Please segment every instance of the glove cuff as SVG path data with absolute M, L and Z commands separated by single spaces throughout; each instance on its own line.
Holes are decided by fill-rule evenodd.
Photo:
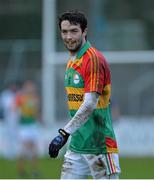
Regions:
M 68 138 L 70 134 L 68 133 L 63 129 L 59 129 L 58 131 L 63 137 Z

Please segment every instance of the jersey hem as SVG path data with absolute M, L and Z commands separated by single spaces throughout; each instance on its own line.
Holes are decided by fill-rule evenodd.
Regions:
M 102 154 L 109 153 L 118 153 L 118 149 L 112 149 L 111 151 L 111 149 L 107 151 L 108 150 L 98 149 L 100 150 L 96 149 L 98 150 L 90 149 L 82 150 L 71 148 L 73 147 L 69 147 L 68 149 L 74 152 L 84 154 L 93 154 L 98 155 L 96 154 L 100 154 L 104 153 Z

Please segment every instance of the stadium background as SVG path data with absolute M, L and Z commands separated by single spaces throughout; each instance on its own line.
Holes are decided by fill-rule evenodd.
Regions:
M 121 178 L 154 178 L 153 165 L 154 167 L 154 136 L 153 132 L 154 122 L 154 50 L 154 1 L 150 0 L 116 0 L 84 0 L 84 4 L 82 0 L 43 0 L 0 0 L 0 83 L 0 90 L 2 91 L 7 83 L 14 81 L 20 84 L 28 79 L 32 79 L 37 83 L 39 92 L 42 99 L 42 118 L 44 122 L 44 126 L 39 128 L 41 136 L 38 145 L 40 156 L 40 169 L 43 173 L 43 178 L 58 178 L 61 164 L 61 157 L 57 160 L 52 160 L 48 158 L 47 151 L 48 144 L 52 137 L 56 134 L 56 130 L 64 124 L 68 120 L 67 107 L 65 103 L 65 92 L 63 86 L 63 75 L 67 58 L 67 54 L 60 39 L 58 27 L 56 21 L 58 14 L 68 9 L 79 9 L 87 14 L 89 25 L 88 36 L 90 41 L 95 46 L 102 51 L 109 62 L 111 67 L 113 88 L 112 91 L 112 105 L 114 117 L 114 124 L 120 149 L 121 160 L 121 164 L 123 172 Z M 17 178 L 16 166 L 16 157 L 10 160 L 7 156 L 9 152 L 9 142 L 4 139 L 6 126 L 2 118 L 0 124 L 0 178 Z M 10 175 L 3 170 L 4 167 L 10 171 Z

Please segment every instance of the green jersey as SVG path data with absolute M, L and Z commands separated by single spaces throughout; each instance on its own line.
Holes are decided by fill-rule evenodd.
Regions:
M 70 116 L 73 117 L 83 102 L 84 94 L 88 92 L 96 92 L 100 94 L 97 106 L 84 125 L 79 128 L 76 132 L 72 134 L 71 140 L 69 148 L 74 152 L 90 154 L 97 154 L 111 152 L 118 152 L 117 144 L 116 141 L 115 136 L 112 125 L 112 121 L 110 109 L 111 84 L 110 75 L 110 70 L 108 65 L 105 59 L 101 53 L 93 47 L 87 42 L 78 53 L 76 58 L 77 59 L 73 61 L 69 60 L 67 66 L 65 74 L 65 86 L 67 94 L 68 100 L 68 105 Z

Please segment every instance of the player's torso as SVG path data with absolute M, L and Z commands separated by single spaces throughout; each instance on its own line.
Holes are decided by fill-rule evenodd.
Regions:
M 21 94 L 19 97 L 19 104 L 18 104 L 20 111 L 21 116 L 20 120 L 20 124 L 32 124 L 36 122 L 37 115 L 38 111 L 38 100 L 36 96 L 28 95 Z
M 65 74 L 65 86 L 67 94 L 67 99 L 70 116 L 73 117 L 83 102 L 85 92 L 91 92 L 95 91 L 100 93 L 100 94 L 97 106 L 85 124 L 71 136 L 70 149 L 76 152 L 83 153 L 89 153 L 98 154 L 104 152 L 104 153 L 109 152 L 117 152 L 117 146 L 114 133 L 112 126 L 112 122 L 110 108 L 110 99 L 111 91 L 110 74 L 109 69 L 104 59 L 100 56 L 99 51 L 97 57 L 93 58 L 93 56 L 97 55 L 97 51 L 93 48 L 89 48 L 82 56 L 78 57 L 73 61 L 68 61 L 68 62 Z M 90 61 L 93 66 L 88 66 Z M 102 68 L 99 71 L 96 67 Z M 97 85 L 97 79 L 98 81 L 98 88 Z M 86 70 L 90 67 L 88 71 Z M 87 75 L 87 74 L 88 72 L 91 72 Z
M 65 74 L 65 86 L 67 93 L 68 106 L 70 113 L 75 110 L 79 109 L 79 108 L 83 101 L 84 95 L 84 80 L 82 76 L 82 66 L 81 68 L 82 63 L 82 59 L 79 59 L 74 62 L 70 60 L 68 63 L 68 65 Z
M 98 102 L 97 107 L 91 115 L 88 120 L 78 131 L 73 134 L 70 145 L 70 149 L 75 150 L 73 151 L 84 153 L 92 153 L 97 154 L 97 153 L 110 151 L 113 152 L 117 152 L 117 147 L 114 134 L 112 127 L 112 125 L 109 106 L 108 97 L 105 97 L 105 93 L 104 96 L 100 96 Z M 73 62 L 69 60 L 65 74 L 65 86 L 66 88 L 68 105 L 70 116 L 73 117 L 80 106 L 83 103 L 85 91 L 85 87 L 84 72 L 85 70 L 83 66 L 84 59 L 83 57 L 80 59 L 78 59 Z M 110 91 L 110 86 L 106 86 L 107 91 Z M 111 143 L 112 145 L 113 146 L 109 147 Z M 108 144 L 108 148 L 107 146 L 106 144 Z

